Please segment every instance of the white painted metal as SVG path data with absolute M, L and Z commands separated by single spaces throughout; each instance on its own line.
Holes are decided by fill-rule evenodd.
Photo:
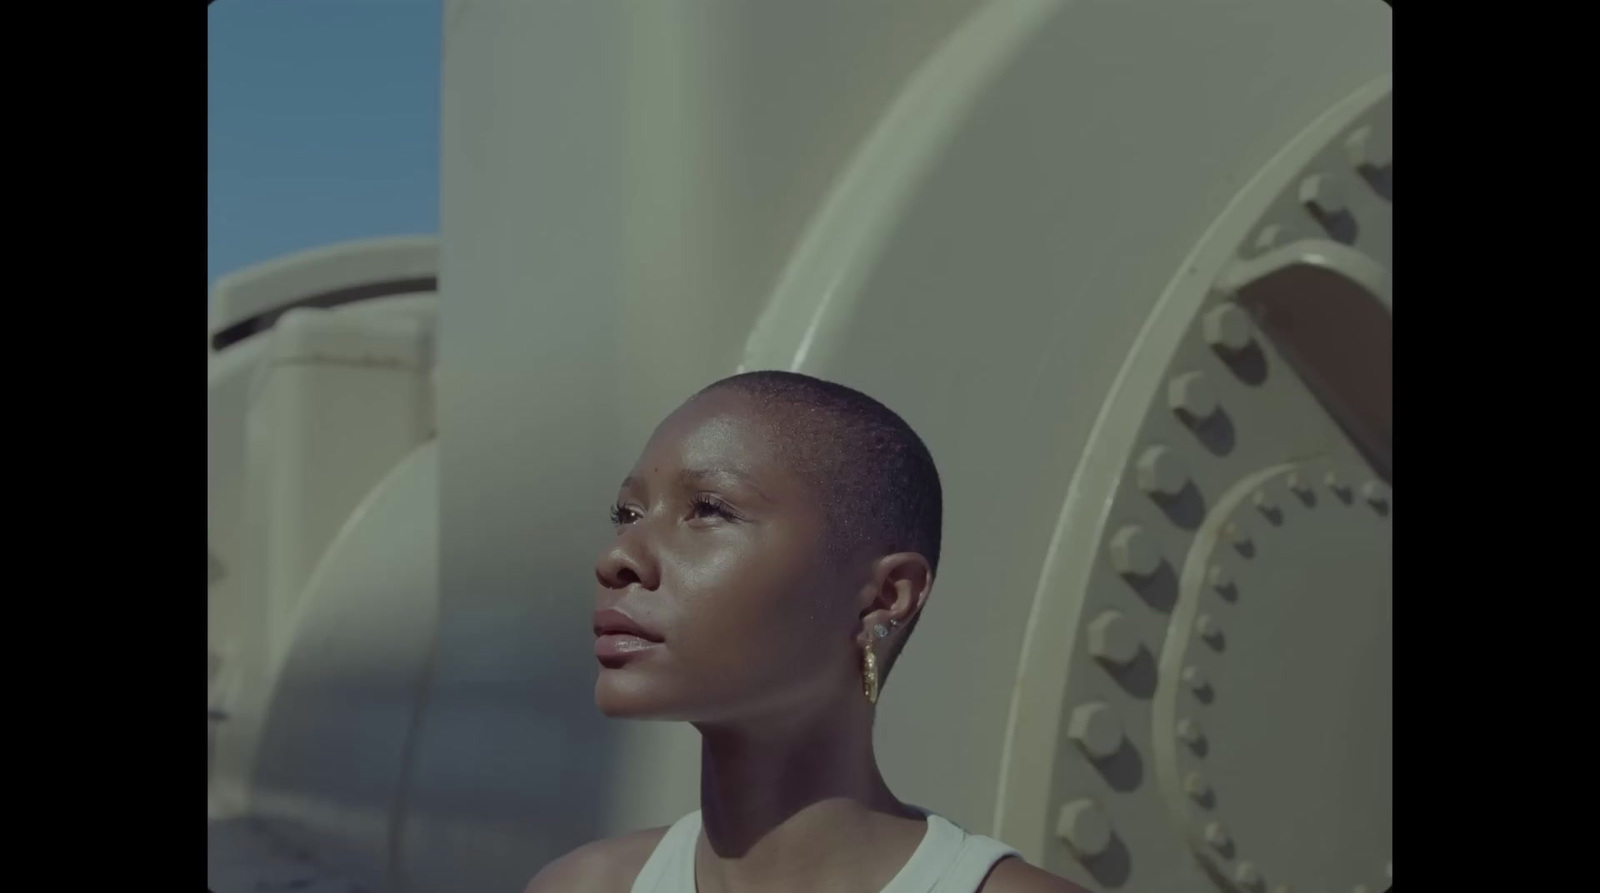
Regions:
M 295 309 L 305 298 L 351 288 L 435 277 L 437 270 L 417 267 L 415 239 L 403 251 L 388 251 L 384 242 L 314 253 L 313 260 L 342 257 L 340 265 L 282 261 L 239 277 L 275 300 L 276 325 L 211 355 L 208 406 L 210 734 L 209 812 L 219 829 L 213 865 L 228 878 L 248 870 L 239 853 L 241 822 L 280 838 L 311 839 L 308 852 L 387 889 L 390 826 L 399 802 L 404 762 L 384 758 L 384 749 L 410 742 L 437 606 L 437 497 L 433 396 L 435 295 L 379 297 L 329 309 Z M 319 282 L 307 272 L 319 269 L 335 274 Z M 352 277 L 353 269 L 366 270 L 369 283 Z M 378 258 L 356 259 L 365 246 Z
M 287 308 L 291 304 L 361 288 L 387 285 L 400 290 L 394 293 L 433 291 L 419 281 L 436 279 L 438 270 L 438 239 L 429 235 L 360 240 L 302 252 L 259 264 L 220 279 L 212 290 L 210 332 L 213 336 L 231 326 Z

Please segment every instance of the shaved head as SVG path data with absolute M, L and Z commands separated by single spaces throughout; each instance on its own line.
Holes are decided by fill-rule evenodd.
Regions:
M 699 393 L 731 389 L 752 399 L 759 406 L 763 421 L 770 425 L 784 461 L 815 492 L 825 519 L 829 556 L 841 564 L 892 552 L 917 552 L 925 557 L 932 571 L 937 571 L 941 545 L 942 491 L 937 469 L 924 442 L 898 414 L 860 391 L 810 376 L 786 371 L 755 371 L 721 379 Z M 885 678 L 921 614 L 915 615 L 885 663 Z

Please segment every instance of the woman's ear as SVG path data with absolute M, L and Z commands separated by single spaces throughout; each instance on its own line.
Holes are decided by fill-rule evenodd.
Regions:
M 864 645 L 895 639 L 923 608 L 930 594 L 933 583 L 933 573 L 925 556 L 915 552 L 900 552 L 884 556 L 875 561 L 868 583 L 861 592 L 861 609 L 857 644 Z

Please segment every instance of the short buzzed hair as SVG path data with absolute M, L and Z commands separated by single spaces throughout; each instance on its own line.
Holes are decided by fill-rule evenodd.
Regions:
M 870 549 L 884 554 L 905 551 L 921 553 L 936 573 L 940 555 L 942 516 L 942 486 L 932 457 L 923 441 L 901 417 L 880 402 L 855 389 L 799 373 L 771 370 L 742 373 L 718 381 L 700 391 L 734 390 L 756 400 L 777 430 L 779 448 L 788 462 L 818 494 L 824 505 L 830 556 L 844 562 Z M 920 612 L 910 620 L 897 648 L 887 656 L 883 675 L 885 679 L 920 617 Z

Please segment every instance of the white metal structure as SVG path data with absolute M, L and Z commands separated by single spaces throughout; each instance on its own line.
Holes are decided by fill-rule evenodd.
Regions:
M 253 268 L 219 283 L 213 301 L 209 395 L 210 676 L 211 776 L 209 812 L 218 837 L 213 883 L 220 889 L 244 878 L 255 884 L 282 869 L 294 877 L 303 867 L 261 861 L 254 845 L 240 849 L 242 819 L 318 815 L 320 862 L 339 865 L 339 852 L 354 852 L 352 876 L 370 877 L 367 858 L 386 849 L 436 621 L 438 492 L 433 399 L 433 347 L 437 313 L 437 241 L 410 237 L 337 246 Z M 294 793 L 315 791 L 312 803 Z
M 226 845 L 246 819 L 308 862 L 268 866 L 374 891 L 515 891 L 547 860 L 586 839 L 672 820 L 696 804 L 697 737 L 686 727 L 605 722 L 594 713 L 586 626 L 607 502 L 655 423 L 696 388 L 741 368 L 790 368 L 860 387 L 897 409 L 927 440 L 945 480 L 947 545 L 933 599 L 879 707 L 878 746 L 894 789 L 1096 890 L 1382 890 L 1392 873 L 1391 96 L 1388 7 L 1330 0 L 940 0 L 782 4 L 560 4 L 446 0 L 442 226 L 436 269 L 423 242 L 355 246 L 250 274 L 220 290 L 214 334 L 240 337 L 211 355 L 212 724 L 213 890 L 249 879 L 254 865 Z M 378 283 L 423 282 L 437 269 L 442 297 L 384 294 Z

